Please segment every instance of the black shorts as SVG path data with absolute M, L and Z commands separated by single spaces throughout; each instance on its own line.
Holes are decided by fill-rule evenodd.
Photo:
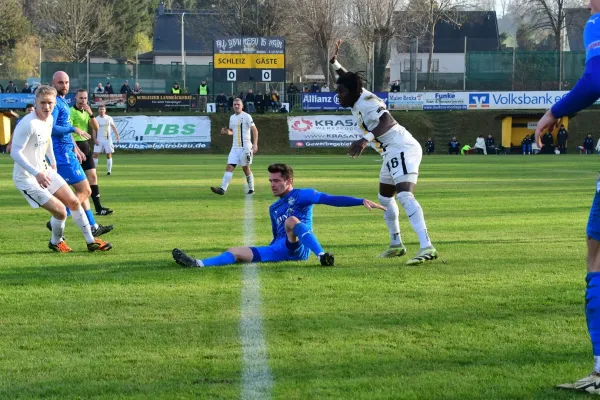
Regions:
M 93 160 L 92 156 L 93 154 L 91 146 L 90 146 L 88 141 L 77 141 L 77 146 L 86 157 L 85 161 L 81 163 L 81 165 L 84 171 L 85 171 L 97 168 L 96 167 Z

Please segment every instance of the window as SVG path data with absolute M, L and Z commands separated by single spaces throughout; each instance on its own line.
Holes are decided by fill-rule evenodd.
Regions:
M 404 59 L 404 66 L 403 70 L 406 72 L 410 72 L 410 59 Z
M 439 72 L 439 59 L 432 59 L 432 72 Z
M 422 61 L 424 60 L 420 59 L 417 59 L 416 62 L 416 71 L 418 72 L 422 72 Z
M 404 62 L 404 72 L 411 72 L 411 66 L 410 59 L 405 59 Z M 422 72 L 422 59 L 416 59 L 415 62 L 415 68 L 417 72 Z

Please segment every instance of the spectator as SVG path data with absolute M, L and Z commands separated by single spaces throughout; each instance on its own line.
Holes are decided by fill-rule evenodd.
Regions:
M 223 110 L 223 112 L 227 113 L 228 111 L 228 100 L 223 91 L 216 97 L 215 101 L 217 108 L 217 112 L 221 107 Z M 233 98 L 232 100 L 232 105 L 233 103 Z
M 450 154 L 454 154 L 458 155 L 459 154 L 460 146 L 461 148 L 460 143 L 457 139 L 456 136 L 453 136 L 449 142 L 448 145 L 448 153 Z
M 400 92 L 400 83 L 397 79 L 392 86 L 391 86 L 389 91 L 392 92 Z
M 522 154 L 526 155 L 530 155 L 532 152 L 532 142 L 533 142 L 532 138 L 528 135 L 526 135 L 522 141 L 521 146 L 522 144 Z
M 0 93 L 4 93 L 4 89 L 2 85 L 0 83 Z
M 318 82 L 314 82 L 311 87 L 310 90 L 311 93 L 319 93 L 320 91 L 320 86 L 316 83 Z
M 25 83 L 24 86 L 23 90 L 22 88 L 22 93 L 32 93 L 32 89 L 29 87 L 28 83 Z
M 478 154 L 482 154 L 487 155 L 487 151 L 484 137 L 482 136 L 484 135 L 479 135 L 477 139 L 476 140 L 474 147 L 477 150 Z
M 255 102 L 255 96 L 252 89 L 249 89 L 245 99 L 247 112 L 250 113 L 254 113 L 255 111 L 255 105 L 254 100 Z
M 290 109 L 293 109 L 296 103 L 300 100 L 299 97 L 298 93 L 300 93 L 300 91 L 297 86 L 293 85 L 295 84 L 291 82 L 287 89 L 287 93 L 289 94 L 288 99 L 288 100 L 290 104 Z
M 201 111 L 202 112 L 206 112 L 206 106 L 210 92 L 210 91 L 207 84 L 205 80 L 202 80 L 201 83 L 198 88 L 199 100 L 199 107 Z
M 310 90 L 308 86 L 306 85 L 304 85 L 303 88 L 303 92 L 306 93 L 310 93 Z
M 105 89 L 105 92 L 103 93 L 110 94 L 114 94 L 114 91 L 112 86 L 110 82 L 107 82 L 104 89 Z
M 255 101 L 256 111 L 261 114 L 264 113 L 267 105 L 265 95 L 262 95 L 262 93 L 260 90 L 255 97 Z
M 182 94 L 182 91 L 178 83 L 176 81 L 171 89 L 171 93 L 174 94 Z
M 472 148 L 468 145 L 465 145 L 461 148 L 460 153 L 461 155 L 470 154 L 472 152 Z
M 227 104 L 229 109 L 232 109 L 233 107 L 233 103 L 235 98 L 235 94 L 233 93 L 232 93 L 228 100 Z
M 566 154 L 567 152 L 567 148 L 566 146 L 568 137 L 568 133 L 564 126 L 564 125 L 561 124 L 560 128 L 557 134 L 557 147 L 561 154 Z
M 278 112 L 281 107 L 280 99 L 277 90 L 273 90 L 270 96 L 270 103 L 273 112 Z
M 543 144 L 541 151 L 542 154 L 553 154 L 554 152 L 554 144 L 553 146 L 554 141 L 552 133 L 548 130 L 543 136 L 541 142 L 542 140 L 542 146 Z
M 126 80 L 122 86 L 120 90 L 120 93 L 123 94 L 127 94 L 132 92 L 132 90 L 130 86 L 129 85 L 128 81 Z
M 594 148 L 594 141 L 591 134 L 588 134 L 584 140 L 583 145 L 584 151 L 585 149 L 585 154 L 593 154 Z
M 425 150 L 427 155 L 430 155 L 434 153 L 435 147 L 434 141 L 433 141 L 431 137 L 429 137 L 425 145 Z
M 136 82 L 133 89 L 133 94 L 141 94 L 143 92 L 139 84 L 139 83 Z
M 6 87 L 5 92 L 8 93 L 17 93 L 17 88 L 13 81 L 10 81 L 8 86 Z
M 331 91 L 330 90 L 326 83 L 321 87 L 320 91 L 323 93 L 327 93 Z
M 495 140 L 491 134 L 489 134 L 487 139 L 485 141 L 487 152 L 490 153 L 498 154 L 498 149 L 495 144 Z
M 290 83 L 290 84 L 287 89 L 287 93 L 291 94 L 298 93 L 301 91 L 296 87 L 294 83 Z
M 105 93 L 105 90 L 101 83 L 99 82 L 97 86 L 94 90 L 94 93 L 97 94 L 101 94 Z

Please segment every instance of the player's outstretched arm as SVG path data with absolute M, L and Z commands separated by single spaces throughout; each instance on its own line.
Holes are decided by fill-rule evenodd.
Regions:
M 336 41 L 335 48 L 334 52 L 330 59 L 330 62 L 338 75 L 342 75 L 344 73 L 348 72 L 337 60 L 337 58 L 342 40 L 340 39 Z
M 380 209 L 385 211 L 387 209 L 379 204 L 378 204 L 367 199 L 364 199 L 347 196 L 338 196 L 322 193 L 318 200 L 317 204 L 321 204 L 338 207 L 342 207 L 363 206 L 369 210 L 374 209 L 372 208 Z

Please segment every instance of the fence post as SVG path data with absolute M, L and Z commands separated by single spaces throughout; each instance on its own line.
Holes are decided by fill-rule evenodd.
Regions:
M 516 54 L 516 49 L 513 45 L 512 65 L 512 83 L 511 90 L 514 91 L 515 89 L 515 72 Z
M 464 41 L 464 63 L 463 82 L 463 91 L 466 91 L 466 77 L 467 61 L 467 37 L 465 34 Z

